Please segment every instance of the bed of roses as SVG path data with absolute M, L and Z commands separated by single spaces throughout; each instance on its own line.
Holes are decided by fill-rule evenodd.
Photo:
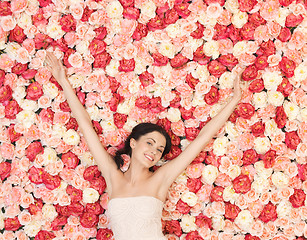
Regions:
M 302 0 L 192 0 L 80 0 L 76 1 L 38 0 L 15 0 L 0 2 L 0 154 L 0 190 L 0 239 L 113 239 L 107 216 L 107 201 L 106 184 L 95 163 L 72 115 L 61 88 L 44 65 L 45 51 L 52 51 L 63 59 L 71 83 L 90 116 L 103 145 L 113 154 L 136 124 L 147 121 L 160 124 L 169 132 L 173 145 L 171 151 L 160 164 L 173 159 L 196 137 L 200 130 L 231 98 L 233 81 L 237 73 L 244 68 L 242 78 L 246 85 L 241 101 L 223 128 L 170 188 L 163 212 L 163 232 L 170 239 L 306 239 L 307 145 L 307 43 L 306 3 Z M 127 157 L 124 168 L 128 167 L 129 161 Z

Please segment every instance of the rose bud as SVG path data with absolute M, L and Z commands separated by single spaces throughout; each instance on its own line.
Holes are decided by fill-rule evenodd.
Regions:
M 291 32 L 289 28 L 285 27 L 283 28 L 282 28 L 277 38 L 278 39 L 283 42 L 286 42 L 290 40 L 291 38 Z

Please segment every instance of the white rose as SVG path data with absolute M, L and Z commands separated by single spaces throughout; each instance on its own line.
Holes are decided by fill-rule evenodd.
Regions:
M 233 24 L 236 28 L 242 28 L 245 23 L 247 23 L 248 19 L 248 14 L 245 12 L 238 11 L 237 13 L 234 13 L 231 19 L 231 20 Z
M 214 215 L 212 218 L 212 226 L 215 230 L 219 231 L 223 231 L 225 226 L 225 224 L 224 217 L 220 215 Z
M 56 151 L 53 148 L 47 147 L 44 148 L 44 153 L 42 155 L 42 159 L 44 159 L 43 165 L 45 165 L 45 166 L 51 163 L 55 163 L 57 159 L 57 155 Z
M 180 142 L 182 152 L 183 151 L 184 151 L 187 146 L 191 143 L 188 139 L 182 139 Z
M 73 74 L 75 75 L 71 75 L 68 79 L 70 83 L 73 88 L 78 88 L 78 87 L 82 86 L 82 83 L 83 85 L 85 81 L 85 77 L 83 75 L 77 74 Z
M 179 122 L 177 121 L 181 120 L 181 113 L 179 109 L 178 108 L 174 108 L 170 107 L 167 112 L 167 119 L 172 122 Z
M 212 185 L 215 181 L 218 175 L 218 168 L 212 165 L 205 165 L 205 166 L 202 172 L 202 181 L 208 183 L 206 184 Z
M 276 90 L 278 86 L 282 81 L 282 74 L 281 76 L 280 72 L 274 71 L 275 72 L 268 71 L 264 71 L 263 75 L 262 76 L 264 83 L 265 88 L 268 90 Z
M 239 4 L 237 0 L 226 0 L 224 7 L 230 12 L 233 13 L 237 13 L 239 10 Z
M 292 207 L 291 203 L 289 201 L 283 200 L 277 205 L 276 211 L 278 215 L 278 218 L 288 218 L 288 217 L 290 214 Z
M 40 224 L 44 223 L 42 221 L 38 221 L 34 220 L 29 223 L 30 224 L 25 225 L 23 229 L 26 235 L 28 235 L 30 237 L 35 237 L 40 230 L 42 225 Z
M 33 123 L 34 123 L 36 118 L 36 114 L 32 111 L 28 110 L 24 110 L 20 112 L 16 115 L 16 118 L 17 122 L 22 123 L 25 128 L 27 128 L 31 127 Z
M 80 141 L 80 135 L 73 129 L 69 129 L 63 136 L 63 140 L 66 144 L 71 145 L 78 145 Z
M 82 165 L 86 167 L 90 166 L 95 165 L 95 161 L 93 157 L 90 152 L 86 152 L 78 156 L 80 160 Z
M 254 220 L 251 214 L 248 210 L 242 210 L 238 215 L 235 220 L 235 224 L 238 225 L 239 228 L 247 232 L 249 232 L 249 230 L 254 221 Z
M 24 99 L 27 94 L 24 86 L 19 86 L 15 88 L 14 89 L 14 90 L 12 94 L 12 95 L 14 98 L 14 99 L 18 101 L 19 100 Z
M 237 177 L 241 174 L 241 168 L 239 166 L 235 165 L 231 165 L 227 170 L 226 174 L 233 180 L 234 179 Z
M 297 105 L 292 102 L 288 101 L 285 101 L 283 105 L 284 109 L 284 110 L 286 114 L 289 119 L 289 120 L 293 120 L 296 119 L 296 118 L 300 111 L 300 109 Z
M 236 190 L 234 190 L 232 185 L 228 186 L 224 189 L 223 194 L 223 198 L 225 202 L 229 202 L 228 201 L 232 203 L 233 205 L 235 201 L 236 201 L 239 196 L 239 194 L 234 191 Z
M 272 174 L 272 183 L 278 188 L 282 188 L 288 186 L 289 182 L 290 179 L 288 175 L 287 175 L 282 172 L 276 172 Z
M 114 59 L 111 59 L 110 63 L 106 66 L 106 70 L 105 68 L 107 74 L 113 77 L 115 77 L 117 73 L 118 74 L 119 73 L 118 69 L 119 65 L 119 61 Z
M 262 154 L 264 154 L 270 149 L 271 145 L 270 140 L 266 137 L 258 137 L 254 139 L 254 147 L 257 153 Z
M 6 52 L 9 57 L 13 60 L 16 60 L 17 53 L 18 49 L 22 48 L 21 47 L 18 43 L 14 42 L 10 42 L 6 44 L 5 52 Z
M 290 14 L 290 10 L 288 8 L 282 7 L 284 8 L 279 8 L 278 10 L 278 14 L 275 18 L 274 20 L 283 27 L 285 27 L 285 25 L 286 17 Z
M 155 12 L 157 7 L 156 6 L 154 2 L 150 1 L 145 1 L 147 2 L 144 2 L 140 8 L 142 14 L 150 18 L 154 18 L 156 16 L 156 12 Z
M 210 27 L 212 28 L 216 25 L 217 21 L 217 19 L 215 18 L 211 18 L 204 12 L 201 14 L 199 14 L 197 19 L 199 23 L 200 23 L 206 27 Z M 212 39 L 212 34 L 211 36 L 207 36 L 205 35 L 204 34 L 203 39 L 207 40 L 207 41 Z
M 210 75 L 209 70 L 208 72 L 207 66 L 198 64 L 195 71 L 191 73 L 194 78 L 198 78 L 200 81 L 201 82 L 205 82 L 208 78 Z
M 183 215 L 182 219 L 181 220 L 180 225 L 184 233 L 185 232 L 189 232 L 193 231 L 197 229 L 197 225 L 195 223 L 195 217 L 194 217 L 190 215 Z
M 255 109 L 262 108 L 267 106 L 267 93 L 263 91 L 262 91 L 258 93 L 254 93 L 253 96 L 253 101 L 255 108 Z
M 115 1 L 117 0 L 109 2 L 107 6 L 106 7 L 106 11 L 109 18 L 121 18 L 123 13 L 123 8 L 119 1 Z
M 89 115 L 92 120 L 99 121 L 100 119 L 100 113 L 99 109 L 96 105 L 92 105 L 92 106 L 86 108 L 87 111 Z
M 0 215 L 0 229 L 4 229 L 4 219 L 6 218 L 4 214 L 1 212 Z
M 82 59 L 83 61 L 81 54 L 79 52 L 75 52 L 75 53 L 70 54 L 68 58 L 68 62 L 73 66 L 71 67 L 77 68 L 81 68 L 82 66 Z
M 181 195 L 181 200 L 186 203 L 190 206 L 193 207 L 197 202 L 198 198 L 196 194 L 192 192 L 186 192 Z
M 265 135 L 268 136 L 274 136 L 278 130 L 278 128 L 276 122 L 272 119 L 271 119 L 265 122 Z
M 225 133 L 229 134 L 227 136 L 227 137 L 232 140 L 233 140 L 237 137 L 239 136 L 239 132 L 237 130 L 235 126 L 232 122 L 229 121 L 225 123 Z
M 117 110 L 118 113 L 120 113 L 128 115 L 130 111 L 135 105 L 135 99 L 133 98 L 128 98 L 118 105 Z
M 216 138 L 213 144 L 213 153 L 218 156 L 221 156 L 225 154 L 227 150 L 227 145 L 229 141 L 227 137 L 223 136 L 224 137 Z
M 307 122 L 307 108 L 304 108 L 300 110 L 300 113 L 297 117 L 299 121 L 303 122 Z
M 55 23 L 52 23 L 48 24 L 46 28 L 47 34 L 47 35 L 56 40 L 60 39 L 61 38 L 62 38 L 65 33 L 65 32 L 62 30 L 61 25 Z
M 213 40 L 211 40 L 207 41 L 203 46 L 203 50 L 204 52 L 207 56 L 211 56 L 214 59 L 218 58 L 219 54 L 220 54 L 219 51 L 219 43 L 217 41 Z
M 263 161 L 259 161 L 254 164 L 254 169 L 255 167 L 256 172 L 260 177 L 267 178 L 271 176 L 273 170 L 271 169 L 273 168 L 265 168 L 264 163 Z
M 50 204 L 44 204 L 42 208 L 42 211 L 43 217 L 51 222 L 56 218 L 58 214 L 54 206 Z
M 233 48 L 233 54 L 235 57 L 239 57 L 242 54 L 247 52 L 248 48 L 248 44 L 247 43 L 249 42 L 245 41 L 240 41 L 236 43 Z
M 174 58 L 176 50 L 175 52 L 175 46 L 169 41 L 164 41 L 159 45 L 159 49 L 158 51 L 163 55 L 169 58 Z
M 175 23 L 176 24 L 171 24 L 166 27 L 165 29 L 167 33 L 167 35 L 171 38 L 175 38 L 179 36 L 181 36 L 181 29 L 179 24 Z
M 135 57 L 134 60 L 135 60 L 135 64 L 134 73 L 139 75 L 140 74 L 144 72 L 145 71 L 146 71 L 148 63 L 141 58 L 137 57 Z M 110 65 L 109 63 L 108 67 Z
M 269 103 L 275 106 L 280 106 L 282 105 L 284 100 L 284 96 L 281 92 L 277 91 L 269 91 L 267 92 L 268 96 L 268 103 Z
M 35 101 L 27 99 L 22 99 L 20 103 L 19 103 L 21 108 L 24 110 L 34 111 L 34 112 L 38 110 L 38 106 L 37 101 Z
M 138 79 L 134 79 L 134 80 L 130 82 L 128 88 L 130 92 L 130 93 L 135 94 L 140 90 L 140 87 L 141 83 Z
M 55 84 L 51 83 L 52 82 L 48 82 L 44 84 L 43 87 L 43 91 L 45 95 L 52 99 L 53 99 L 57 96 L 59 92 L 58 89 Z
M 233 87 L 233 83 L 236 76 L 231 72 L 227 71 L 223 73 L 220 77 L 218 83 L 219 81 L 219 85 L 221 89 L 230 88 L 231 88 Z
M 251 185 L 251 188 L 255 190 L 258 193 L 262 193 L 268 189 L 270 185 L 270 183 L 268 179 L 264 177 L 255 176 L 254 180 Z
M 306 62 L 303 62 L 297 66 L 294 71 L 294 77 L 295 81 L 299 82 L 304 81 L 307 77 L 307 72 L 306 67 L 307 69 Z
M 113 119 L 111 119 L 109 120 L 101 121 L 100 124 L 102 126 L 103 130 L 107 132 L 114 131 L 117 129 L 117 128 L 114 123 Z
M 26 29 L 27 27 L 32 25 L 32 19 L 30 15 L 24 12 L 22 13 L 21 13 L 17 19 L 17 23 L 19 27 L 20 26 L 22 29 Z
M 92 188 L 85 188 L 83 191 L 83 201 L 86 203 L 94 203 L 99 200 L 99 195 L 98 191 Z
M 80 54 L 87 55 L 90 53 L 89 48 L 89 43 L 90 42 L 86 41 L 83 40 L 79 42 L 76 46 L 77 53 L 78 51 Z

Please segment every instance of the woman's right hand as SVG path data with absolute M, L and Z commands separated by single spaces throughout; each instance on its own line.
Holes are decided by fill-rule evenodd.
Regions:
M 47 52 L 45 60 L 47 67 L 52 74 L 54 78 L 58 81 L 60 85 L 63 85 L 64 82 L 67 81 L 66 76 L 66 72 L 61 60 L 57 59 L 55 55 L 53 53 Z

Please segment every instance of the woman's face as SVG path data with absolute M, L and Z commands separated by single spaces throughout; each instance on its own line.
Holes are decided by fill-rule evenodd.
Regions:
M 130 145 L 132 149 L 132 156 L 136 158 L 148 167 L 151 167 L 155 165 L 161 158 L 166 144 L 166 140 L 165 137 L 160 133 L 155 131 L 146 134 L 142 136 L 137 140 L 131 138 Z

